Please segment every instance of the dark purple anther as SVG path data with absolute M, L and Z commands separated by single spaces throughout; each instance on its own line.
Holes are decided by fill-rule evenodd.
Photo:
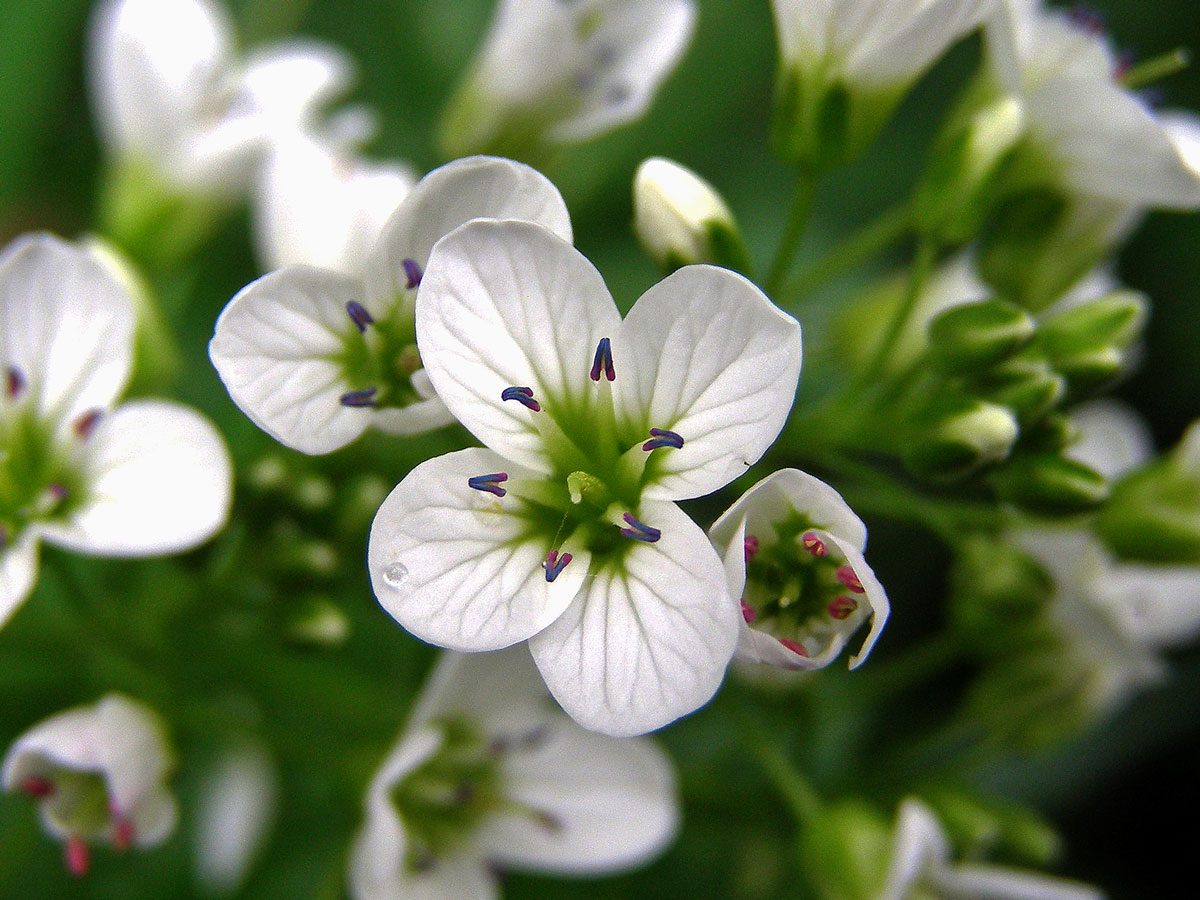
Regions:
M 572 559 L 571 553 L 562 553 L 560 557 L 558 552 L 554 550 L 550 550 L 547 555 L 546 559 L 542 565 L 545 571 L 546 582 L 553 582 Z
M 377 387 L 372 386 L 368 388 L 360 390 L 348 392 L 342 395 L 340 399 L 341 404 L 347 407 L 356 408 L 372 408 L 377 406 L 376 395 L 378 391 Z
M 1091 36 L 1100 36 L 1104 34 L 1106 29 L 1105 19 L 1102 13 L 1087 3 L 1076 3 L 1071 8 L 1069 12 L 1070 21 L 1080 30 Z
M 99 409 L 94 409 L 85 413 L 76 420 L 73 427 L 76 435 L 80 440 L 87 440 L 91 435 L 102 416 L 103 411 Z
M 648 543 L 657 542 L 661 536 L 661 531 L 657 529 L 640 522 L 629 513 L 625 513 L 622 517 L 629 527 L 620 529 L 620 534 L 625 537 Z
M 643 451 L 651 451 L 656 449 L 669 447 L 675 449 L 681 449 L 684 444 L 684 439 L 678 434 L 674 432 L 655 428 L 650 428 L 651 439 L 645 442 L 642 446 Z
M 368 325 L 374 324 L 374 320 L 370 313 L 360 304 L 355 301 L 350 301 L 345 305 L 348 315 L 361 332 L 365 332 Z
M 10 366 L 7 371 L 7 380 L 6 387 L 8 399 L 17 399 L 24 390 L 27 383 L 22 371 L 14 366 Z
M 509 478 L 505 472 L 485 475 L 475 476 L 468 479 L 468 485 L 474 489 L 491 493 L 498 497 L 502 497 L 506 495 L 506 490 L 498 485 L 505 481 Z
M 402 263 L 407 279 L 406 288 L 410 290 L 416 288 L 420 283 L 423 276 L 423 272 L 420 266 L 415 260 L 409 259 L 404 259 Z
M 599 382 L 602 373 L 609 382 L 615 381 L 615 372 L 609 337 L 600 339 L 595 353 L 593 365 L 590 372 L 590 379 Z
M 515 386 L 504 389 L 501 396 L 503 401 L 516 400 L 534 412 L 538 412 L 542 409 L 540 405 L 533 397 L 533 390 L 529 387 L 524 387 Z

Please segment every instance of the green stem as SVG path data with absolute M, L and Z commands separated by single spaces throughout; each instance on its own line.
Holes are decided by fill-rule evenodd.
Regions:
M 779 292 L 807 227 L 811 213 L 816 191 L 818 177 L 813 171 L 802 170 L 798 173 L 788 218 L 783 235 L 770 267 L 765 284 L 766 292 L 773 297 Z
M 738 723 L 738 731 L 746 748 L 752 755 L 786 803 L 798 823 L 809 821 L 819 815 L 824 805 L 822 800 L 806 777 L 798 771 L 773 737 L 757 719 L 739 705 L 733 709 Z
M 789 304 L 806 299 L 816 291 L 875 258 L 906 236 L 912 228 L 912 212 L 908 205 L 900 205 L 885 212 L 849 237 L 845 241 L 805 268 L 786 286 L 781 295 Z
M 868 365 L 859 381 L 859 386 L 868 386 L 877 383 L 886 368 L 889 354 L 917 306 L 926 283 L 936 261 L 938 249 L 935 240 L 925 237 L 918 244 L 904 298 L 895 312 Z

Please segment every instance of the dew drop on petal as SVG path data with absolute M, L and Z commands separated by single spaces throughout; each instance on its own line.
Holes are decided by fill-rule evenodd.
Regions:
M 409 576 L 409 572 L 406 566 L 398 562 L 393 562 L 385 567 L 382 574 L 384 582 L 390 587 L 397 590 L 403 587 Z

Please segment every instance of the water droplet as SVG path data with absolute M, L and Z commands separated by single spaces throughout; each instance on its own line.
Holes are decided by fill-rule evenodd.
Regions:
M 382 573 L 384 582 L 390 587 L 394 589 L 400 589 L 405 583 L 409 576 L 409 572 L 406 566 L 398 562 L 393 562 L 384 568 Z

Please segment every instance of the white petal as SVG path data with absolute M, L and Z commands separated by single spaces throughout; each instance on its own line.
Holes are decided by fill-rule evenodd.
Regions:
M 569 243 L 540 226 L 526 222 L 478 220 L 458 229 L 437 243 L 420 289 L 416 313 L 417 342 L 430 380 L 450 411 L 484 443 L 505 457 L 537 471 L 550 471 L 537 416 L 585 420 L 596 391 L 588 376 L 599 339 L 616 335 L 620 324 L 619 315 L 598 271 Z M 502 401 L 502 391 L 511 386 L 531 387 L 543 410 L 537 414 L 515 401 Z
M 884 887 L 876 900 L 904 900 L 912 895 L 914 888 L 918 888 L 925 875 L 933 869 L 942 865 L 949 856 L 949 846 L 939 823 L 933 813 L 920 801 L 910 798 L 902 802 L 893 838 L 892 852 Z
M 290 267 L 258 279 L 238 293 L 218 318 L 209 354 L 236 405 L 257 425 L 285 445 L 309 454 L 327 453 L 347 445 L 361 434 L 371 422 L 372 409 L 344 407 L 339 398 L 351 388 L 333 357 L 342 350 L 345 335 L 356 328 L 347 313 L 347 302 L 362 302 L 361 284 L 356 279 L 307 267 Z
M 1079 430 L 1080 439 L 1065 451 L 1070 458 L 1089 466 L 1107 478 L 1114 478 L 1151 458 L 1154 453 L 1153 438 L 1147 425 L 1132 408 L 1113 400 L 1099 400 L 1073 408 L 1070 421 Z
M 521 807 L 548 815 L 547 822 L 533 821 L 528 813 L 500 812 L 482 822 L 473 839 L 490 860 L 512 867 L 574 875 L 598 874 L 635 867 L 659 853 L 673 839 L 679 823 L 673 768 L 667 756 L 649 739 L 618 740 L 586 731 L 559 715 L 554 727 L 533 750 L 507 753 L 501 763 L 506 798 Z
M 790 65 L 823 58 L 826 52 L 830 21 L 834 10 L 834 0 L 772 0 L 772 5 L 780 54 L 784 62 Z
M 847 23 L 854 34 L 842 34 L 835 38 L 846 54 L 845 71 L 850 80 L 886 89 L 910 82 L 917 77 L 961 37 L 974 29 L 991 9 L 991 4 L 985 0 L 932 0 L 914 3 L 909 0 L 893 0 L 885 3 L 859 3 L 859 28 Z M 845 32 L 848 28 L 835 16 L 834 29 Z M 840 7 L 849 8 L 852 4 L 842 3 Z
M 965 864 L 938 870 L 930 874 L 930 885 L 952 898 L 969 898 L 973 900 L 1103 900 L 1105 893 L 1092 886 L 1022 870 L 976 864 Z
M 43 417 L 57 418 L 67 425 L 90 409 L 109 407 L 124 386 L 131 368 L 135 317 L 134 302 L 122 284 L 90 252 L 43 233 L 24 237 L 9 245 L 0 260 L 0 371 L 16 367 L 28 382 L 27 389 Z
M 851 545 L 843 542 L 835 535 L 828 535 L 840 549 L 862 585 L 863 593 L 860 597 L 858 610 L 841 623 L 845 627 L 838 632 L 846 639 L 856 630 L 863 619 L 869 616 L 870 622 L 869 631 L 858 651 L 849 661 L 849 668 L 855 669 L 866 660 L 880 636 L 890 614 L 890 604 L 883 587 L 859 552 Z
M 777 436 L 792 406 L 801 366 L 801 332 L 799 324 L 772 304 L 753 283 L 729 270 L 703 265 L 683 267 L 647 291 L 635 304 L 611 345 L 617 376 L 615 383 L 617 412 L 632 432 L 649 437 L 650 427 L 675 431 L 685 439 L 682 449 L 654 450 L 657 474 L 643 496 L 680 500 L 709 494 L 728 483 L 759 459 Z
M 1192 171 L 1200 175 L 1200 117 L 1186 110 L 1166 110 L 1157 115 L 1158 122 L 1163 127 L 1186 166 Z
M 349 874 L 349 887 L 352 900 L 475 900 L 498 900 L 500 894 L 495 878 L 482 858 L 469 848 L 447 858 L 439 858 L 430 869 L 410 873 L 399 863 L 383 878 L 372 877 L 369 873 L 365 836 L 360 836 L 352 846 Z
M 494 157 L 475 156 L 456 160 L 430 172 L 420 181 L 386 224 L 367 265 L 367 293 L 372 303 L 381 309 L 407 289 L 407 278 L 403 265 L 404 260 L 411 259 L 423 269 L 427 266 L 432 248 L 440 239 L 461 225 L 475 218 L 509 219 L 533 222 L 543 226 L 566 241 L 572 241 L 572 230 L 565 202 L 553 184 L 537 171 L 521 163 Z
M 155 714 L 142 704 L 120 695 L 110 693 L 94 707 L 95 723 L 94 737 L 101 768 L 107 779 L 112 800 L 123 813 L 134 813 L 143 801 L 155 797 L 174 763 L 162 725 Z
M 1189 566 L 1160 566 L 1125 564 L 1113 564 L 1095 583 L 1096 601 L 1109 610 L 1124 632 L 1138 642 L 1157 647 L 1169 647 L 1187 644 L 1200 632 L 1200 568 Z
M 65 525 L 40 525 L 47 540 L 79 551 L 98 555 L 135 556 L 166 554 L 189 549 L 212 536 L 227 520 L 232 488 L 232 466 L 222 438 L 210 422 L 191 408 L 164 401 L 143 400 L 125 404 L 101 419 L 88 441 L 85 469 L 87 500 Z
M 590 553 L 568 541 L 562 548 L 574 557 L 553 583 L 547 583 L 542 565 L 550 548 L 545 537 L 522 516 L 527 506 L 513 486 L 531 475 L 488 450 L 468 448 L 430 460 L 414 468 L 383 502 L 372 525 L 367 560 L 376 597 L 390 615 L 417 637 L 439 646 L 465 651 L 496 650 L 526 639 L 547 626 L 566 609 L 586 576 Z M 471 476 L 507 472 L 509 495 L 501 499 L 467 485 Z
M 309 125 L 318 106 L 335 98 L 346 90 L 354 80 L 354 64 L 348 56 L 334 46 L 311 40 L 294 40 L 259 48 L 248 56 L 239 79 L 240 99 L 261 119 L 264 132 L 269 137 L 282 136 L 286 138 L 290 129 Z
M 745 520 L 745 534 L 773 535 L 773 526 L 799 513 L 810 519 L 814 527 L 830 533 L 861 551 L 865 548 L 867 537 L 866 527 L 835 489 L 815 477 L 796 469 L 785 469 L 774 472 L 747 490 L 710 528 L 710 537 L 720 548 L 729 545 L 739 524 Z
M 548 692 L 526 646 L 515 646 L 503 650 L 479 653 L 443 653 L 423 689 L 411 718 L 410 727 L 438 719 L 465 718 L 472 721 L 489 737 L 520 735 L 561 714 L 549 700 Z
M 530 648 L 552 694 L 569 714 L 585 728 L 623 737 L 657 729 L 705 704 L 717 690 L 734 647 L 738 631 L 736 604 L 730 599 L 720 559 L 696 524 L 673 504 L 645 500 L 638 511 L 646 523 L 662 531 L 660 541 L 632 546 L 622 562 L 591 573 L 584 589 L 561 618 L 530 641 Z
M 37 539 L 31 534 L 21 536 L 15 543 L 0 550 L 0 627 L 2 627 L 31 592 L 36 579 L 38 564 L 38 548 Z
M 278 778 L 274 761 L 265 746 L 247 741 L 224 749 L 212 767 L 205 773 L 198 799 L 194 837 L 194 868 L 197 880 L 207 892 L 226 894 L 236 891 L 244 881 L 272 826 L 278 801 Z

